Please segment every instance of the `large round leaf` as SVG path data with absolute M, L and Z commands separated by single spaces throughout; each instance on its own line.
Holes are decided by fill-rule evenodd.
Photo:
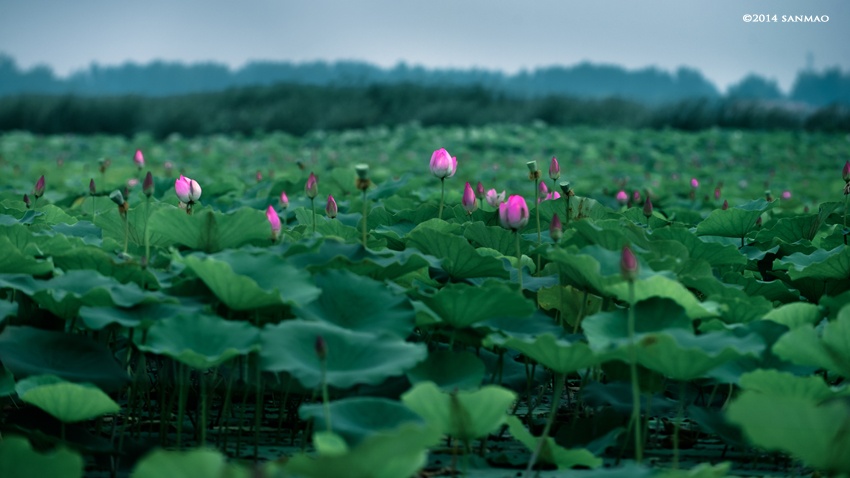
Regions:
M 248 310 L 283 304 L 304 305 L 317 298 L 321 291 L 313 285 L 309 274 L 290 265 L 281 257 L 266 251 L 254 253 L 242 250 L 224 252 L 213 255 L 192 255 L 182 258 L 183 262 L 196 273 L 221 301 L 233 310 Z
M 343 270 L 329 270 L 315 277 L 316 284 L 322 291 L 322 295 L 315 301 L 297 311 L 297 315 L 307 319 L 327 322 L 350 330 L 393 335 L 404 338 L 412 332 L 415 320 L 415 311 L 405 295 L 392 293 L 384 283 Z
M 131 474 L 131 478 L 193 478 L 197 477 L 220 478 L 247 478 L 251 476 L 247 469 L 234 465 L 228 464 L 224 455 L 217 451 L 208 449 L 199 449 L 187 451 L 169 451 L 157 449 L 140 460 Z
M 63 422 L 68 423 L 77 422 L 92 419 L 110 413 L 114 413 L 120 410 L 120 406 L 101 390 L 93 385 L 67 382 L 58 377 L 51 375 L 40 375 L 21 380 L 16 385 L 16 392 L 23 401 L 36 406 Z
M 768 202 L 764 199 L 759 199 L 739 206 L 732 207 L 726 210 L 716 209 L 710 213 L 708 217 L 698 224 L 696 232 L 698 236 L 714 236 L 743 238 L 755 225 L 757 220 L 762 213 L 774 207 L 777 204 L 773 202 Z
M 567 374 L 585 369 L 598 363 L 599 359 L 586 343 L 557 338 L 554 334 L 548 332 L 535 337 L 506 337 L 498 333 L 490 334 L 485 342 L 488 346 L 495 345 L 516 350 L 558 373 Z
M 309 322 L 301 320 L 292 320 L 265 327 L 261 334 L 262 348 L 260 353 L 264 370 L 275 372 L 285 371 L 291 373 L 305 388 L 313 388 L 321 383 L 321 364 L 314 347 L 317 337 L 323 337 L 327 345 L 327 383 L 334 387 L 347 388 L 357 384 L 377 384 L 389 377 L 402 374 L 427 356 L 426 347 L 422 344 L 407 343 L 400 339 L 388 337 L 380 338 L 374 334 L 351 331 L 320 322 Z
M 262 211 L 250 208 L 242 208 L 227 214 L 221 213 L 208 208 L 197 209 L 189 216 L 185 211 L 176 207 L 169 207 L 155 210 L 149 218 L 148 231 L 151 237 L 157 237 L 160 242 L 183 245 L 190 248 L 207 252 L 214 252 L 251 243 L 261 243 L 270 239 L 271 233 L 267 220 Z
M 62 478 L 79 478 L 83 476 L 84 462 L 82 457 L 76 453 L 62 447 L 43 453 L 38 452 L 33 449 L 26 438 L 15 436 L 4 436 L 0 443 L 0 475 L 4 478 L 26 478 L 39 477 Z
M 259 348 L 259 330 L 246 322 L 229 321 L 216 316 L 204 315 L 190 316 L 180 315 L 175 317 L 164 319 L 149 327 L 146 339 L 143 344 L 141 336 L 137 338 L 137 346 L 140 350 L 170 357 L 195 369 L 205 369 L 219 365 L 236 356 L 249 354 Z
M 457 389 L 476 389 L 480 386 L 485 374 L 485 366 L 482 360 L 470 352 L 466 351 L 438 351 L 430 353 L 427 359 L 408 371 L 407 376 L 410 381 L 415 384 L 428 381 L 436 383 L 441 389 L 450 391 Z
M 586 449 L 567 449 L 562 447 L 556 443 L 554 438 L 548 436 L 540 448 L 539 458 L 542 462 L 555 465 L 560 469 L 567 469 L 579 466 L 594 468 L 601 466 L 603 460 L 598 458 Z M 515 438 L 526 446 L 530 450 L 535 450 L 540 444 L 540 438 L 534 437 L 531 433 L 516 416 L 508 416 L 507 421 L 511 433 Z
M 424 423 L 420 417 L 398 401 L 383 398 L 367 397 L 353 397 L 332 402 L 329 406 L 333 431 L 343 437 L 349 446 L 356 446 L 368 437 L 380 432 L 395 429 L 405 423 L 411 422 Z M 324 406 L 320 404 L 302 405 L 299 409 L 299 416 L 303 419 L 313 419 L 317 424 L 315 428 L 319 429 L 319 424 L 324 422 Z
M 425 297 L 421 300 L 432 310 L 439 315 L 442 321 L 456 328 L 467 327 L 477 322 L 495 317 L 511 316 L 516 317 L 529 317 L 535 310 L 534 303 L 526 299 L 513 288 L 504 283 L 496 282 L 487 282 L 478 287 L 465 284 L 451 284 L 444 287 L 431 297 Z

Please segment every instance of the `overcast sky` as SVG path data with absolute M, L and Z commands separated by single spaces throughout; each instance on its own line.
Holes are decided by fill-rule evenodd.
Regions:
M 571 65 L 584 61 L 620 65 L 632 69 L 656 66 L 669 71 L 685 65 L 699 69 L 722 90 L 752 71 L 776 80 L 787 92 L 798 70 L 805 67 L 810 52 L 816 69 L 835 65 L 850 71 L 850 0 L 361 0 L 147 0 L 134 2 L 119 0 L 0 0 L 0 51 L 12 55 L 23 69 L 46 63 L 62 76 L 95 63 L 108 66 L 128 62 L 145 63 L 158 59 L 188 62 L 215 61 L 237 68 L 252 60 L 281 60 L 297 62 L 320 60 L 362 60 L 389 68 L 401 61 L 428 67 L 486 68 L 511 73 L 540 66 Z M 828 23 L 781 23 L 782 15 L 829 15 Z M 777 14 L 778 23 L 744 23 L 744 14 Z

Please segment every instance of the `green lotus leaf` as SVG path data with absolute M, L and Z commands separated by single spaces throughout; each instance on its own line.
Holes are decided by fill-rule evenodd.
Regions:
M 119 412 L 120 408 L 108 395 L 94 385 L 68 382 L 53 375 L 40 375 L 23 379 L 16 384 L 16 392 L 22 401 L 36 406 L 64 423 L 70 423 L 93 419 L 106 414 Z
M 497 333 L 488 336 L 485 340 L 485 346 L 499 346 L 516 350 L 558 373 L 567 374 L 582 370 L 599 363 L 599 359 L 586 343 L 557 338 L 553 333 L 545 333 L 538 336 L 520 338 L 510 336 L 506 337 Z
M 557 309 L 560 313 L 560 317 L 570 325 L 574 325 L 577 318 L 581 315 L 587 316 L 596 313 L 599 309 L 602 302 L 599 297 L 595 296 L 587 295 L 571 286 L 561 286 L 557 285 L 546 288 L 541 288 L 538 292 L 538 304 L 544 310 Z M 582 303 L 585 299 L 587 302 L 582 310 Z
M 134 478 L 190 478 L 200 477 L 217 478 L 248 478 L 252 475 L 247 469 L 226 462 L 226 457 L 216 450 L 206 449 L 199 449 L 184 451 L 173 451 L 157 449 L 142 458 L 136 465 L 129 477 Z
M 730 421 L 742 427 L 745 436 L 755 445 L 768 450 L 776 450 L 789 453 L 808 465 L 829 473 L 850 473 L 850 455 L 846 452 L 850 447 L 850 404 L 844 399 L 831 400 L 823 402 L 800 396 L 789 396 L 745 390 L 728 406 L 727 415 Z
M 332 424 L 334 432 L 344 438 L 346 443 L 351 447 L 357 446 L 369 437 L 377 433 L 396 429 L 403 424 L 411 422 L 424 424 L 422 418 L 398 401 L 373 397 L 352 397 L 331 402 L 329 406 Z M 319 429 L 324 426 L 324 408 L 322 404 L 310 404 L 299 407 L 299 415 L 303 420 L 314 419 L 315 429 Z
M 236 310 L 249 310 L 284 304 L 305 305 L 318 297 L 322 290 L 314 286 L 308 273 L 288 264 L 285 259 L 266 251 L 255 253 L 244 250 L 234 250 L 211 255 L 190 255 L 180 259 L 230 308 Z
M 689 252 L 689 258 L 696 260 L 703 260 L 715 267 L 726 266 L 739 266 L 747 264 L 747 258 L 741 254 L 735 246 L 722 244 L 711 242 L 706 242 L 689 230 L 681 227 L 671 227 L 667 228 L 653 229 L 652 240 L 659 239 L 670 240 L 678 242 L 685 246 Z
M 758 199 L 739 206 L 731 207 L 727 210 L 715 209 L 702 221 L 697 225 L 696 234 L 700 236 L 713 236 L 743 238 L 752 230 L 760 215 L 776 206 L 776 202 L 768 202 L 764 199 Z
M 826 384 L 821 376 L 796 376 L 790 373 L 773 370 L 759 369 L 742 375 L 739 380 L 739 384 L 743 389 L 771 395 L 809 399 L 817 402 L 842 396 L 850 396 L 850 387 L 833 388 Z
M 175 207 L 164 207 L 151 213 L 148 225 L 150 236 L 158 235 L 162 237 L 162 243 L 178 244 L 193 249 L 211 253 L 251 243 L 261 244 L 269 242 L 271 233 L 267 219 L 262 211 L 249 208 L 242 208 L 227 214 L 219 213 L 208 208 L 196 209 L 190 216 L 185 210 Z
M 494 257 L 482 256 L 476 250 L 465 238 L 420 225 L 408 235 L 408 246 L 435 257 L 441 260 L 441 267 L 451 276 L 458 279 L 466 279 L 478 277 L 496 277 L 506 279 L 509 275 L 502 261 Z
M 557 444 L 553 437 L 547 437 L 540 449 L 539 456 L 540 461 L 546 463 L 555 465 L 560 469 L 568 469 L 578 466 L 590 468 L 595 468 L 602 465 L 602 459 L 596 457 L 589 451 L 585 449 L 566 449 Z M 540 438 L 534 437 L 516 416 L 509 416 L 506 420 L 512 436 L 518 440 L 530 450 L 535 451 L 539 445 Z
M 217 366 L 236 356 L 246 355 L 259 349 L 259 330 L 246 322 L 229 321 L 217 316 L 199 314 L 197 315 L 180 315 L 159 320 L 148 329 L 146 339 L 142 343 L 143 337 L 136 337 L 136 346 L 140 350 L 170 357 L 192 368 L 201 370 Z
M 503 424 L 507 416 L 506 411 L 516 398 L 516 393 L 495 385 L 486 386 L 476 391 L 461 391 L 448 393 L 440 390 L 438 386 L 431 382 L 424 382 L 416 385 L 400 397 L 403 403 L 423 418 L 431 426 L 462 441 L 467 442 L 489 434 Z
M 114 203 L 107 197 L 94 197 L 98 214 L 94 220 L 94 225 L 102 230 L 102 236 L 104 240 L 110 239 L 119 244 L 123 244 L 125 237 L 125 231 L 128 231 L 128 243 L 143 248 L 145 244 L 145 227 L 147 223 L 148 240 L 151 247 L 167 247 L 181 243 L 173 238 L 179 233 L 187 227 L 186 223 L 191 221 L 184 210 L 180 210 L 169 204 L 157 201 L 151 201 L 148 210 L 144 200 L 139 203 L 131 203 L 131 207 L 126 215 L 128 228 L 125 229 L 124 219 L 120 216 Z M 169 217 L 169 213 L 180 212 L 183 216 L 173 215 L 175 230 L 163 231 L 163 225 L 156 226 L 163 219 L 153 219 L 163 214 Z M 85 204 L 85 210 L 91 212 L 91 204 Z
M 834 279 L 847 279 L 850 275 L 850 248 L 841 245 L 831 250 L 818 250 L 810 254 L 796 253 L 774 261 L 774 269 L 787 269 L 789 277 L 793 280 L 807 278 L 823 280 Z
M 0 236 L 0 248 L 3 252 L 0 256 L 0 273 L 28 274 L 37 276 L 44 275 L 52 271 L 54 267 L 53 262 L 51 258 L 43 259 L 37 259 L 33 256 L 24 254 L 5 236 Z
M 79 245 L 58 252 L 52 249 L 45 252 L 51 254 L 56 267 L 66 271 L 75 270 L 94 270 L 105 276 L 112 277 L 122 283 L 132 282 L 144 289 L 160 289 L 161 286 L 155 274 L 149 269 L 143 269 L 135 259 L 123 260 L 95 246 Z
M 415 324 L 415 311 L 406 296 L 402 294 L 395 294 L 387 288 L 385 284 L 344 270 L 329 270 L 315 277 L 315 282 L 322 292 L 321 296 L 314 302 L 297 310 L 296 315 L 309 320 L 318 320 L 356 331 L 393 335 L 403 338 L 411 333 Z
M 456 328 L 463 328 L 490 318 L 503 316 L 524 317 L 530 316 L 535 310 L 534 303 L 525 298 L 509 285 L 492 281 L 485 283 L 481 286 L 475 286 L 459 283 L 446 285 L 431 297 L 425 297 L 421 300 L 441 318 L 443 322 Z
M 436 260 L 429 261 L 423 255 L 412 249 L 397 251 L 385 250 L 378 252 L 363 248 L 362 244 L 348 244 L 332 240 L 322 240 L 317 250 L 287 255 L 287 261 L 292 265 L 312 271 L 332 268 L 337 269 L 345 269 L 358 275 L 369 277 L 379 280 L 394 279 L 405 274 L 433 265 L 440 265 Z
M 773 346 L 773 352 L 780 357 L 800 365 L 812 366 L 825 369 L 850 378 L 850 305 L 845 305 L 840 311 L 836 319 L 826 324 L 820 338 L 815 328 L 804 326 L 791 330 L 781 337 Z
M 0 442 L 0 475 L 4 478 L 25 478 L 40 477 L 63 478 L 82 478 L 84 470 L 84 460 L 79 454 L 61 446 L 57 448 L 44 453 L 34 450 L 26 438 L 6 434 Z
M 731 466 L 730 462 L 717 463 L 719 464 L 701 463 L 689 470 L 679 469 L 664 469 L 653 475 L 654 478 L 720 478 L 728 476 Z
M 753 296 L 761 296 L 772 302 L 777 301 L 786 303 L 799 301 L 801 296 L 799 291 L 788 286 L 785 282 L 778 280 L 764 281 L 735 272 L 730 272 L 723 275 L 722 279 L 725 284 L 741 286 L 743 291 L 748 295 Z
M 803 302 L 794 302 L 796 303 L 785 304 L 770 311 L 764 317 L 765 320 L 770 320 L 786 326 L 790 329 L 795 329 L 807 325 L 814 325 L 821 319 L 822 315 L 820 308 L 817 305 Z
M 200 307 L 192 307 L 164 302 L 143 304 L 129 308 L 121 308 L 108 306 L 102 307 L 91 307 L 85 306 L 80 308 L 79 315 L 86 327 L 92 330 L 101 330 L 110 325 L 116 324 L 126 328 L 147 328 L 156 321 L 167 318 L 173 317 L 181 313 L 185 314 L 197 312 Z
M 19 379 L 30 376 L 48 374 L 57 376 L 69 381 L 93 383 L 102 390 L 109 392 L 117 390 L 128 381 L 128 376 L 115 359 L 112 351 L 88 337 L 81 335 L 36 329 L 31 327 L 7 326 L 0 335 L 0 362 Z
M 700 302 L 692 293 L 676 280 L 660 275 L 655 275 L 649 278 L 635 281 L 635 303 L 654 297 L 669 298 L 683 307 L 690 318 L 694 319 L 712 317 L 718 315 L 717 304 L 710 302 Z M 629 286 L 627 282 L 621 281 L 607 287 L 607 291 L 621 300 L 629 301 Z
M 15 380 L 13 374 L 0 363 L 0 397 L 3 397 L 11 395 L 15 393 Z
M 481 384 L 485 374 L 485 366 L 481 359 L 468 351 L 436 351 L 429 354 L 427 359 L 408 371 L 407 376 L 411 383 L 416 384 L 428 381 L 435 382 L 442 390 L 451 391 L 457 389 L 477 389 Z
M 405 424 L 393 431 L 376 433 L 366 438 L 358 445 L 347 453 L 338 455 L 322 455 L 315 457 L 299 454 L 289 459 L 282 469 L 283 474 L 271 474 L 276 477 L 295 476 L 306 478 L 344 477 L 351 478 L 394 478 L 414 476 L 426 463 L 428 447 L 435 445 L 440 439 L 439 431 L 414 424 Z M 273 464 L 269 467 L 273 469 L 278 466 Z
M 408 343 L 396 338 L 386 337 L 380 339 L 374 334 L 351 331 L 321 322 L 309 322 L 301 320 L 290 320 L 274 325 L 266 326 L 261 333 L 262 348 L 260 353 L 264 370 L 275 372 L 285 371 L 291 373 L 305 388 L 316 388 L 321 382 L 321 364 L 313 346 L 318 336 L 323 337 L 327 345 L 327 384 L 339 388 L 348 388 L 357 384 L 377 384 L 389 377 L 399 375 L 425 359 L 427 352 L 424 345 Z
M 77 219 L 69 215 L 61 208 L 52 204 L 45 204 L 47 205 L 37 207 L 37 211 L 42 214 L 34 216 L 33 225 L 53 225 L 62 223 L 67 224 L 73 224 L 77 222 Z
M 2 301 L 0 304 L 0 324 L 2 324 L 6 317 L 17 315 L 19 307 L 19 304 L 16 302 L 12 302 Z
M 774 308 L 772 303 L 762 296 L 748 294 L 742 290 L 731 287 L 724 287 L 709 295 L 708 299 L 713 302 L 719 304 L 718 312 L 723 321 L 727 323 L 745 323 L 760 319 Z
M 755 239 L 756 242 L 762 242 L 768 244 L 773 244 L 780 242 L 791 244 L 801 241 L 812 241 L 814 238 L 821 224 L 817 215 L 811 214 L 798 216 L 781 218 L 770 227 L 760 230 Z
M 463 236 L 470 241 L 480 247 L 492 249 L 505 256 L 516 256 L 516 251 L 515 234 L 512 232 L 500 226 L 488 226 L 479 221 L 469 225 L 464 229 Z

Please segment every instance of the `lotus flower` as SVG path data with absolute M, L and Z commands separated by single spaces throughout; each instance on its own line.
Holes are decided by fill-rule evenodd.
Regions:
M 640 202 L 641 196 L 640 192 L 638 190 L 634 190 L 632 196 L 632 202 L 635 203 L 635 204 Z
M 629 199 L 628 195 L 624 190 L 620 190 L 616 195 L 616 199 L 619 203 L 623 204 L 627 203 Z
M 137 165 L 139 169 L 142 169 L 145 165 L 145 160 L 141 150 L 136 150 L 135 154 L 133 158 L 134 163 Z
M 500 192 L 502 193 L 497 193 L 495 189 L 491 189 L 486 192 L 485 199 L 486 201 L 491 207 L 498 208 L 500 204 L 505 201 L 505 191 Z
M 722 210 L 727 210 L 729 206 L 728 201 L 729 200 L 724 200 L 723 204 L 722 205 Z
M 89 192 L 91 196 L 94 196 L 96 193 L 96 187 L 95 182 L 93 178 L 90 179 L 89 188 Z
M 647 196 L 643 207 L 643 214 L 647 219 L 653 215 L 653 205 L 649 196 Z
M 521 195 L 511 195 L 506 202 L 499 204 L 499 217 L 502 227 L 516 231 L 520 230 L 528 223 L 529 217 L 529 210 L 525 200 Z
M 549 177 L 553 180 L 557 180 L 560 176 L 560 169 L 559 164 L 557 158 L 553 156 L 550 163 L 549 170 Z
M 127 186 L 128 188 L 132 188 L 136 187 L 139 183 L 139 180 L 136 178 L 129 178 L 127 182 Z
M 698 188 L 699 186 L 699 182 L 696 178 L 692 178 L 690 181 L 690 184 L 692 188 Z
M 784 191 L 783 191 L 781 195 L 782 199 L 791 199 L 792 195 L 792 194 L 790 191 L 786 190 Z
M 197 181 L 191 179 L 182 175 L 175 181 L 175 191 L 181 203 L 189 204 L 198 201 L 201 196 L 202 190 Z
M 540 197 L 545 197 L 549 192 L 548 188 L 545 184 L 544 182 L 540 182 L 538 188 Z
M 843 165 L 842 176 L 843 180 L 847 183 L 850 183 L 850 161 L 846 161 L 844 167 Z
M 557 213 L 554 213 L 550 225 L 550 237 L 554 240 L 552 241 L 558 242 L 562 236 L 562 224 L 559 217 Z
M 274 241 L 277 237 L 281 229 L 281 223 L 280 218 L 273 206 L 269 205 L 266 211 L 266 216 L 270 224 L 272 232 L 272 238 Z
M 338 207 L 336 202 L 332 195 L 329 195 L 327 200 L 326 211 L 327 215 L 332 219 L 338 216 Z
M 149 170 L 144 178 L 143 185 L 143 192 L 149 199 L 154 192 L 154 183 L 152 174 Z
M 305 192 L 308 198 L 313 199 L 318 195 L 318 183 L 317 178 L 312 171 L 309 176 L 305 185 Z
M 27 209 L 30 209 L 32 205 L 32 202 L 29 197 L 28 194 L 24 194 L 23 197 L 23 202 L 24 202 Z
M 328 349 L 327 344 L 322 335 L 318 335 L 315 340 L 314 345 L 314 349 L 316 354 L 320 361 L 324 361 L 326 358 L 328 353 Z
M 462 199 L 462 207 L 466 210 L 468 215 L 471 215 L 473 211 L 475 211 L 477 207 L 477 203 L 474 192 L 469 182 L 466 182 Z
M 553 191 L 546 195 L 547 196 L 543 199 L 546 200 L 555 200 L 560 198 L 562 196 L 557 191 Z
M 43 174 L 38 180 L 36 184 L 34 189 L 33 194 L 36 199 L 40 198 L 44 193 L 45 189 L 45 178 Z
M 281 206 L 283 209 L 287 209 L 289 205 L 289 201 L 285 191 L 280 193 L 280 202 Z
M 433 151 L 430 162 L 430 170 L 437 178 L 444 179 L 447 177 L 451 177 L 455 174 L 457 167 L 457 158 L 452 156 L 443 148 Z
M 485 189 L 483 183 L 479 181 L 476 187 L 476 189 L 475 194 L 477 199 L 482 200 L 484 199 L 485 195 Z
M 621 276 L 628 281 L 633 281 L 637 278 L 638 272 L 638 263 L 636 257 L 629 246 L 624 246 L 622 250 L 620 264 Z
M 257 170 L 255 176 L 255 178 L 257 182 L 261 182 L 263 178 L 262 172 L 259 170 Z
M 720 187 L 716 187 L 714 190 L 714 196 L 715 200 L 719 200 L 721 196 L 721 189 Z

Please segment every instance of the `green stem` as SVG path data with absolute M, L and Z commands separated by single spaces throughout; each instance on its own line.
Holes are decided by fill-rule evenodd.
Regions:
M 444 203 L 445 185 L 445 178 L 441 178 L 441 198 L 438 213 L 438 218 L 442 219 L 442 215 Z
M 529 478 L 533 468 L 547 439 L 550 432 L 556 416 L 565 382 L 566 374 L 558 373 L 555 375 L 552 403 L 549 416 L 542 434 L 528 464 L 525 477 Z
M 311 198 L 312 223 L 312 233 L 315 234 L 316 230 L 316 221 L 315 202 L 315 198 Z
M 518 230 L 515 231 L 517 258 L 517 268 L 519 288 L 521 294 L 523 289 L 522 266 L 522 256 L 520 244 L 520 235 Z
M 256 463 L 259 459 L 259 441 L 260 429 L 262 421 L 263 405 L 263 399 L 262 380 L 259 354 L 258 354 L 255 366 L 255 378 L 256 382 L 255 397 L 255 412 L 254 435 L 254 459 Z
M 580 307 L 578 315 L 575 322 L 573 330 L 573 334 L 577 334 L 582 320 L 585 313 L 587 302 L 588 292 L 586 288 L 583 293 L 582 303 Z
M 94 196 L 90 196 L 92 204 L 92 224 L 95 225 L 96 213 L 95 201 L 95 197 Z
M 569 226 L 570 216 L 570 195 L 567 193 L 565 193 L 566 207 L 566 214 L 565 218 L 564 227 L 565 231 Z
M 179 389 L 178 408 L 177 437 L 177 448 L 182 449 L 182 434 L 185 415 L 187 388 L 187 381 L 185 377 L 185 367 L 181 362 L 178 366 L 178 385 Z
M 362 220 L 363 224 L 362 231 L 362 241 L 364 249 L 367 247 L 367 220 L 368 208 L 366 191 L 364 188 L 363 193 L 363 216 Z
M 844 244 L 847 245 L 847 234 L 846 234 L 848 209 L 850 209 L 850 195 L 845 194 L 845 203 L 843 223 L 843 236 Z
M 150 242 L 148 232 L 148 222 L 150 215 L 149 211 L 150 207 L 150 197 L 147 197 L 146 201 L 145 214 L 146 217 L 145 222 L 144 231 L 145 251 L 145 255 L 146 263 L 149 264 L 150 262 Z
M 684 417 L 684 397 L 686 389 L 686 383 L 683 379 L 680 383 L 680 387 L 677 419 L 674 425 L 673 442 L 674 447 L 673 454 L 673 469 L 679 469 L 679 439 L 681 424 Z
M 328 386 L 326 378 L 327 371 L 327 367 L 326 360 L 322 359 L 321 362 L 321 372 L 322 394 L 323 406 L 326 428 L 328 432 L 332 432 L 331 415 L 329 405 L 329 393 Z
M 124 240 L 124 255 L 126 256 L 128 251 L 129 233 L 129 223 L 128 218 L 127 216 L 128 212 L 123 213 L 124 231 L 125 235 Z
M 540 205 L 539 196 L 539 179 L 535 179 L 535 202 L 536 220 L 537 232 L 538 246 L 542 243 L 541 229 L 540 220 L 540 216 L 539 203 Z
M 629 280 L 629 287 L 628 331 L 629 336 L 630 350 L 629 364 L 630 368 L 632 400 L 632 421 L 634 425 L 635 453 L 636 460 L 639 465 L 642 461 L 643 453 L 642 430 L 640 424 L 640 392 L 637 373 L 637 351 L 635 341 L 635 316 L 634 312 L 635 300 L 635 285 L 633 280 Z
M 199 426 L 200 431 L 199 438 L 199 445 L 203 448 L 206 444 L 207 420 L 207 390 L 206 379 L 203 372 L 199 372 L 200 391 L 201 399 L 200 421 Z

